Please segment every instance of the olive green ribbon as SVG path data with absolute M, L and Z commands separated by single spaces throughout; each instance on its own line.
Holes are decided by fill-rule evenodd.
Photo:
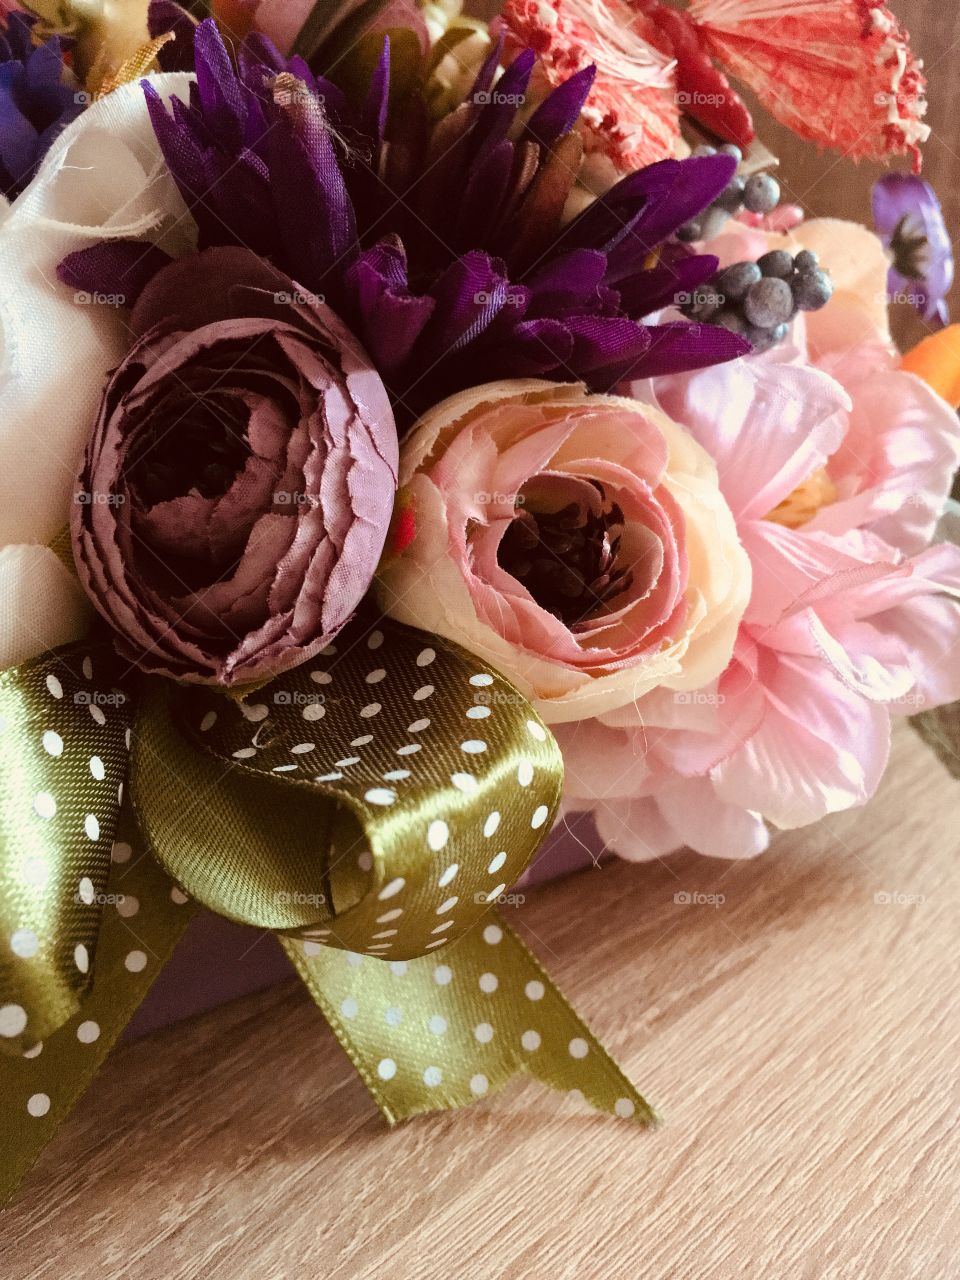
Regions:
M 524 1071 L 557 1089 L 576 1090 L 603 1112 L 650 1122 L 651 1110 L 493 907 L 539 849 L 559 806 L 563 765 L 555 740 L 522 696 L 496 671 L 457 648 L 395 623 L 357 620 L 324 654 L 239 700 L 215 691 L 134 676 L 107 643 L 69 646 L 0 675 L 0 1047 L 0 1199 L 8 1196 L 86 1087 L 156 977 L 199 904 L 243 924 L 275 932 L 388 1121 L 464 1105 Z

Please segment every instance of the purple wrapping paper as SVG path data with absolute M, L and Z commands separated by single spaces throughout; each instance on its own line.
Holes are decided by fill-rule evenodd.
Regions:
M 138 1037 L 295 976 L 294 971 L 273 934 L 236 924 L 205 911 L 194 920 L 126 1030 L 127 1037 Z M 602 856 L 603 847 L 590 816 L 580 814 L 561 821 L 548 838 L 537 859 L 514 889 L 523 890 L 592 865 Z

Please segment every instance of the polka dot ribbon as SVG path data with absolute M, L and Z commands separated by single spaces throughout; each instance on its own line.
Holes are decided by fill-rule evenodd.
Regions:
M 279 935 L 292 961 L 388 1120 L 464 1105 L 523 1071 L 615 1115 L 650 1121 L 651 1111 L 493 907 L 537 852 L 559 805 L 563 766 L 557 744 L 523 697 L 498 674 L 463 651 L 391 622 L 358 620 L 324 654 L 241 699 L 155 680 L 131 682 L 107 646 L 91 652 L 73 646 L 0 676 L 0 772 L 2 863 L 0 878 L 0 1048 L 0 1196 L 9 1193 L 87 1084 L 175 945 L 196 905 Z

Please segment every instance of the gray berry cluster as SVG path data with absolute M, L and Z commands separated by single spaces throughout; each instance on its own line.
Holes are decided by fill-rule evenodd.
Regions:
M 719 233 L 724 223 L 732 216 L 744 209 L 754 214 L 768 214 L 778 206 L 781 196 L 780 185 L 772 175 L 765 173 L 755 173 L 745 178 L 736 172 L 729 184 L 706 210 L 678 230 L 677 235 L 680 240 L 687 242 L 711 238 Z M 725 144 L 719 148 L 720 153 L 733 156 L 739 165 L 743 159 L 741 149 L 733 144 Z M 693 156 L 715 155 L 718 149 L 706 144 L 694 149 Z
M 808 250 L 799 251 L 795 256 L 785 250 L 772 250 L 756 260 L 737 262 L 720 271 L 708 282 L 680 303 L 681 310 L 692 320 L 719 325 L 748 339 L 756 352 L 767 350 L 785 337 L 791 320 L 798 311 L 817 311 L 832 297 L 833 287 L 830 277 L 820 266 L 816 254 Z

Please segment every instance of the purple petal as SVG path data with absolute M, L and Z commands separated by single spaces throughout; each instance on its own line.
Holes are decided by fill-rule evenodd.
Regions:
M 122 299 L 117 305 L 132 307 L 158 271 L 172 262 L 172 257 L 148 241 L 120 240 L 103 243 L 69 254 L 58 266 L 57 275 L 63 283 L 77 290 Z
M 571 130 L 576 123 L 593 85 L 597 70 L 596 66 L 589 66 L 576 73 L 550 93 L 534 113 L 527 125 L 523 136 L 528 136 L 546 147 L 551 147 Z
M 873 218 L 878 233 L 894 258 L 888 287 L 892 296 L 904 291 L 913 296 L 913 304 L 926 321 L 943 322 L 947 314 L 945 299 L 952 286 L 954 275 L 954 258 L 952 245 L 938 198 L 930 185 L 921 179 L 910 174 L 897 173 L 887 175 L 874 184 L 872 192 Z
M 382 51 L 372 75 L 360 122 L 362 131 L 379 144 L 383 138 L 387 117 L 390 87 L 390 42 L 388 37 L 384 37 Z
M 229 54 L 213 19 L 206 19 L 197 28 L 194 38 L 197 86 L 201 108 L 215 130 L 228 136 L 239 146 L 243 137 L 246 112 L 241 87 L 233 68 Z

